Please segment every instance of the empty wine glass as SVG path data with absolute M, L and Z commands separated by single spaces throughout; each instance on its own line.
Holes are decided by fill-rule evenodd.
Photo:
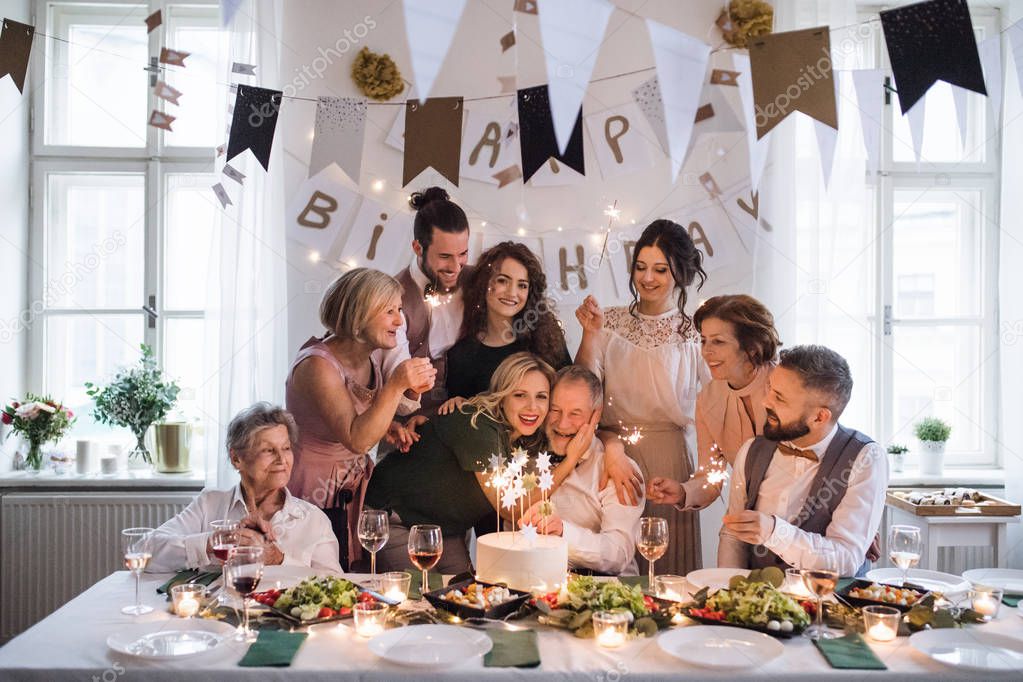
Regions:
M 249 625 L 248 598 L 256 589 L 262 577 L 264 565 L 263 560 L 263 546 L 238 546 L 232 550 L 224 566 L 225 580 L 242 598 L 243 610 L 243 621 L 235 637 L 237 641 L 252 642 L 258 638 Z
M 823 622 L 823 599 L 834 591 L 840 575 L 838 570 L 837 555 L 833 550 L 822 549 L 815 553 L 814 561 L 815 567 L 800 570 L 805 587 L 816 597 L 816 622 L 804 632 L 804 637 L 815 640 L 836 638 L 836 634 L 829 631 Z
M 912 525 L 892 525 L 889 530 L 888 539 L 888 546 L 889 558 L 902 572 L 901 585 L 905 585 L 908 577 L 908 571 L 919 563 L 923 547 L 923 542 L 920 528 Z
M 655 561 L 664 555 L 668 546 L 668 528 L 666 519 L 655 517 L 642 517 L 640 532 L 637 544 L 639 552 L 648 561 L 648 581 L 649 589 L 653 589 L 655 584 Z
M 153 611 L 153 607 L 142 604 L 140 591 L 141 575 L 152 555 L 152 537 L 153 529 L 146 527 L 136 527 L 122 530 L 121 536 L 122 542 L 122 551 L 125 568 L 133 573 L 135 577 L 135 605 L 122 607 L 122 613 L 133 615 L 141 615 Z
M 411 526 L 408 539 L 408 551 L 411 562 L 422 571 L 420 591 L 420 596 L 429 591 L 428 570 L 437 564 L 443 551 L 443 540 L 440 526 L 429 524 L 420 524 Z
M 389 538 L 389 524 L 387 511 L 366 509 L 361 512 L 357 529 L 358 537 L 363 548 L 371 554 L 371 578 L 370 582 L 375 588 L 377 584 L 376 571 L 376 553 L 385 546 Z

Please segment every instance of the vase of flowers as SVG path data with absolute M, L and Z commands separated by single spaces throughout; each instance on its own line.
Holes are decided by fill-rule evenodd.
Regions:
M 950 438 L 951 426 L 939 418 L 929 417 L 917 423 L 914 428 L 915 434 L 920 443 L 920 471 L 926 475 L 943 475 L 943 462 L 947 440 Z
M 37 471 L 42 467 L 42 447 L 47 443 L 59 441 L 68 431 L 75 421 L 74 412 L 47 396 L 40 396 L 29 393 L 23 401 L 14 401 L 4 407 L 0 415 L 3 423 L 11 426 L 11 432 L 20 434 L 29 444 L 29 450 L 25 458 L 25 467 Z
M 152 456 L 145 442 L 145 436 L 151 425 L 163 419 L 173 407 L 180 389 L 175 382 L 167 379 L 157 364 L 150 347 L 144 344 L 141 347 L 142 357 L 137 365 L 119 371 L 108 385 L 102 388 L 86 381 L 87 394 L 93 398 L 95 404 L 93 415 L 99 423 L 128 428 L 136 438 L 136 445 L 129 455 L 132 460 L 152 464 Z

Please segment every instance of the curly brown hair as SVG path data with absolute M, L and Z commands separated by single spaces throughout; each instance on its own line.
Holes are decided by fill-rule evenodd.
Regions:
M 529 288 L 525 305 L 512 321 L 512 327 L 516 340 L 525 340 L 532 352 L 552 366 L 561 366 L 566 336 L 547 296 L 547 280 L 539 260 L 528 247 L 520 243 L 504 241 L 485 251 L 480 257 L 476 266 L 463 286 L 464 315 L 460 338 L 481 338 L 487 330 L 487 304 L 486 299 L 492 277 L 504 260 L 510 258 L 520 263 L 527 271 Z
M 693 318 L 697 330 L 702 332 L 702 326 L 705 319 L 714 318 L 731 324 L 741 349 L 747 356 L 752 364 L 758 367 L 775 360 L 779 348 L 782 344 L 774 324 L 773 315 L 759 300 L 747 295 L 719 295 L 706 300 L 695 312 Z

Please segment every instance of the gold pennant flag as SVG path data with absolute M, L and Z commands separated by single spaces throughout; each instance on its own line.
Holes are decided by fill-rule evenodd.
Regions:
M 147 33 L 150 33 L 162 24 L 162 10 L 157 10 L 157 11 L 148 16 L 145 20 L 147 27 Z
M 404 160 L 403 169 L 403 186 L 407 185 L 428 167 L 432 167 L 457 187 L 459 180 L 463 102 L 461 97 L 428 98 L 423 104 L 416 99 L 407 100 L 406 107 Z
M 153 110 L 148 123 L 152 126 L 172 132 L 171 124 L 177 117 L 155 110 Z
M 831 61 L 829 27 L 823 26 L 802 30 L 770 34 L 750 40 L 749 49 L 754 100 L 754 112 L 758 140 L 764 136 L 793 111 L 799 111 L 836 129 L 838 125 L 836 100 Z
M 182 94 L 182 92 L 162 81 L 158 81 L 154 89 L 154 93 L 156 97 L 163 99 L 175 105 L 179 105 L 179 99 Z
M 502 188 L 507 185 L 517 180 L 522 178 L 522 174 L 521 169 L 517 163 L 496 173 L 492 177 L 499 181 L 498 189 Z
M 738 87 L 738 83 L 737 79 L 741 72 L 722 69 L 713 69 L 710 81 L 711 84 L 720 85 L 726 85 Z
M 516 44 L 516 39 L 514 31 L 510 31 L 504 35 L 500 39 L 500 44 L 502 48 L 502 52 L 505 52 Z
M 161 48 L 159 60 L 162 63 L 177 66 L 185 67 L 184 59 L 190 55 L 189 52 L 173 50 L 166 48 Z

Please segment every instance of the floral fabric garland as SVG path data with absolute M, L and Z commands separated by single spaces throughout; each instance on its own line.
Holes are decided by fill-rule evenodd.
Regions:
M 731 0 L 727 9 L 723 10 L 717 22 L 722 31 L 724 39 L 729 45 L 739 48 L 747 48 L 750 40 L 763 35 L 771 33 L 773 28 L 773 8 L 771 4 L 762 0 Z
M 370 51 L 367 47 L 363 47 L 357 55 L 352 66 L 352 79 L 363 94 L 371 99 L 384 101 L 392 98 L 404 90 L 404 83 L 400 70 L 388 54 L 378 54 Z

